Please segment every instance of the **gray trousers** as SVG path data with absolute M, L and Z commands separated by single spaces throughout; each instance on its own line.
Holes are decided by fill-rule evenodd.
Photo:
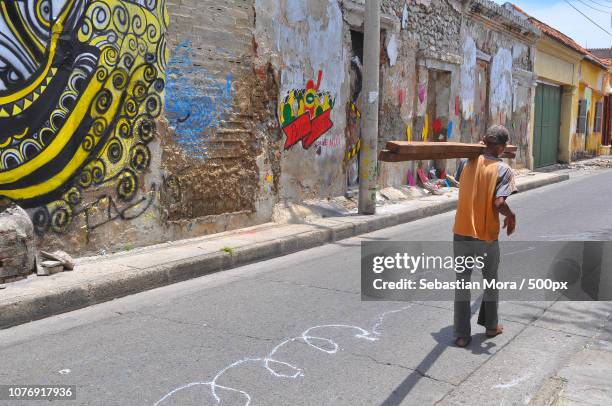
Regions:
M 483 280 L 497 280 L 500 255 L 499 245 L 498 241 L 487 242 L 454 234 L 454 253 L 455 257 L 462 256 L 482 256 L 484 259 L 484 266 L 482 270 Z M 454 332 L 456 337 L 467 337 L 471 336 L 471 293 L 469 289 L 455 289 L 454 314 Z M 483 326 L 487 329 L 492 330 L 496 329 L 498 324 L 498 305 L 499 293 L 497 289 L 493 288 L 485 289 L 479 312 L 478 320 L 478 324 Z M 456 273 L 457 281 L 470 282 L 473 269 L 466 269 L 463 273 Z

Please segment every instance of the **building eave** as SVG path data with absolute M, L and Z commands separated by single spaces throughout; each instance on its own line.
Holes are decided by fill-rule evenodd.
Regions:
M 510 11 L 503 7 L 489 0 L 465 0 L 465 9 L 467 14 L 480 17 L 490 21 L 499 27 L 506 29 L 521 37 L 524 37 L 534 43 L 542 34 L 540 30 L 534 25 L 528 21 L 520 18 Z

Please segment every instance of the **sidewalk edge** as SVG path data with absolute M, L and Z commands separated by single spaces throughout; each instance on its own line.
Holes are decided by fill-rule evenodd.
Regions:
M 111 277 L 93 281 L 85 285 L 72 285 L 38 295 L 16 297 L 0 303 L 0 330 L 32 321 L 71 311 L 118 298 L 203 276 L 208 274 L 278 257 L 386 228 L 455 210 L 456 198 L 448 201 L 441 202 L 396 213 L 384 214 L 365 219 L 357 219 L 330 226 L 317 225 L 315 230 L 300 233 L 289 238 L 279 239 L 251 245 L 237 249 L 231 253 L 223 252 L 198 256 L 183 260 L 170 262 L 123 274 L 121 278 Z M 521 192 L 568 180 L 569 174 L 552 174 L 547 178 L 524 182 L 516 185 Z

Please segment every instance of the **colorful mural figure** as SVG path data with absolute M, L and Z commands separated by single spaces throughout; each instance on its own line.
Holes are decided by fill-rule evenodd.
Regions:
M 164 0 L 0 0 L 0 136 L 0 198 L 11 200 L 30 210 L 37 232 L 43 233 L 49 230 L 60 233 L 67 231 L 75 214 L 84 212 L 101 197 L 102 192 L 116 207 L 115 211 L 124 213 L 137 198 L 139 191 L 146 191 L 141 179 L 151 163 L 151 155 L 148 145 L 156 136 L 156 118 L 162 113 L 167 55 L 165 36 L 168 18 Z
M 312 80 L 308 81 L 305 89 L 291 90 L 280 104 L 279 113 L 280 122 L 286 137 L 284 148 L 286 151 L 296 144 L 301 141 L 304 149 L 308 149 L 319 138 L 333 127 L 333 123 L 331 120 L 331 112 L 334 106 L 334 100 L 329 92 L 319 91 L 321 81 L 323 72 L 319 71 L 316 86 Z

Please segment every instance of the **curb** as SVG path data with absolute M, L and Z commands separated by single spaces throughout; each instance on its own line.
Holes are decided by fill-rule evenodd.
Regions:
M 300 233 L 287 238 L 279 239 L 258 243 L 235 249 L 233 253 L 222 252 L 205 254 L 187 259 L 173 261 L 143 269 L 135 269 L 118 277 L 112 275 L 85 283 L 64 286 L 46 291 L 42 294 L 17 297 L 2 301 L 0 295 L 0 330 L 10 327 L 78 309 L 122 297 L 245 265 L 282 256 L 386 228 L 455 210 L 457 201 L 455 197 L 447 201 L 431 204 L 397 213 L 384 214 L 366 218 L 354 218 L 348 217 L 323 219 L 320 224 L 313 224 L 313 230 Z M 517 184 L 517 188 L 521 192 L 568 180 L 569 174 L 554 174 L 545 178 Z
M 541 179 L 530 182 L 527 182 L 519 184 L 517 186 L 519 192 L 522 192 L 549 185 L 552 184 L 561 182 L 569 180 L 570 178 L 569 174 L 555 174 L 550 176 L 552 177 L 545 179 Z

